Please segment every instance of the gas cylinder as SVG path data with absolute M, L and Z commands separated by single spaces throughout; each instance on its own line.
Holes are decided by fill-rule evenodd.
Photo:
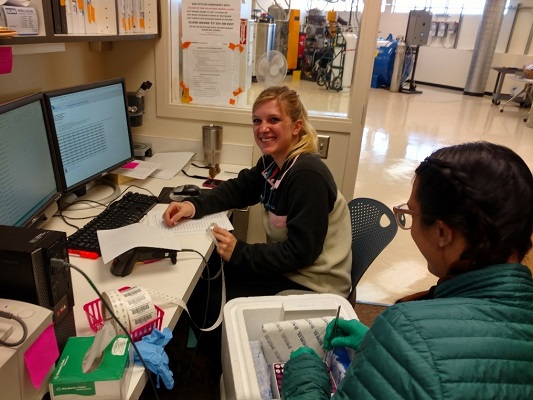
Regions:
M 394 60 L 393 69 L 391 80 L 390 89 L 391 92 L 399 92 L 403 73 L 403 67 L 405 56 L 407 46 L 402 36 L 397 38 L 398 42 L 396 49 Z

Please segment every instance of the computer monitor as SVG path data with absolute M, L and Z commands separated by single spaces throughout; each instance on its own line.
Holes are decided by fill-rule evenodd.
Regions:
M 0 225 L 23 227 L 39 227 L 57 211 L 56 201 L 60 198 L 62 193 L 60 182 L 54 162 L 52 141 L 43 94 L 41 93 L 18 98 L 0 105 Z
M 117 187 L 109 180 L 102 181 L 101 178 L 126 163 L 134 159 L 132 136 L 128 116 L 125 82 L 122 77 L 103 81 L 45 92 L 54 140 L 64 193 L 62 201 L 72 202 L 85 196 L 89 188 L 102 183 L 112 186 L 115 190 L 110 196 L 98 201 L 106 203 L 116 198 L 120 193 Z

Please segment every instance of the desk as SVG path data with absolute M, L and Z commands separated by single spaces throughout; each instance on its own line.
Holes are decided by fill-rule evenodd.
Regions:
M 500 109 L 500 112 L 503 112 L 506 105 L 517 98 L 523 96 L 524 100 L 523 104 L 529 104 L 529 105 L 533 104 L 533 79 L 529 79 L 516 76 L 512 76 L 511 79 L 518 82 L 525 84 L 522 90 L 514 95 L 508 100 L 504 103 Z M 524 122 L 528 121 L 529 113 L 527 117 L 523 119 Z
M 177 262 L 174 266 L 168 258 L 149 264 L 135 266 L 131 274 L 126 277 L 118 277 L 111 274 L 110 269 L 110 263 L 104 265 L 101 257 L 96 260 L 87 259 L 70 256 L 70 262 L 81 269 L 88 275 L 100 292 L 119 288 L 125 286 L 140 286 L 179 299 L 188 300 L 199 278 L 204 266 L 202 259 L 197 253 L 178 253 Z M 90 328 L 82 306 L 98 297 L 83 276 L 76 271 L 71 271 L 74 296 L 75 301 L 74 314 L 77 336 L 92 336 L 94 333 Z M 123 191 L 130 185 L 134 185 L 147 189 L 157 196 L 162 187 L 189 184 L 201 185 L 201 181 L 179 173 L 173 180 L 166 180 L 150 178 L 143 181 L 135 180 L 119 185 Z M 191 248 L 197 250 L 208 259 L 214 249 L 214 245 L 207 234 L 182 236 L 178 239 L 182 248 Z M 135 365 L 128 393 L 128 399 L 138 399 L 148 379 L 147 375 L 142 367 Z M 174 328 L 177 322 L 182 310 L 173 304 L 159 302 L 157 298 L 153 301 L 165 312 L 162 327 Z M 75 229 L 67 225 L 59 218 L 53 218 L 41 228 L 52 230 L 64 231 L 69 235 L 74 233 Z M 93 215 L 102 208 L 89 209 L 65 212 L 66 215 L 80 217 Z M 89 192 L 89 196 L 96 199 L 104 196 L 105 187 L 96 187 Z M 221 165 L 223 171 L 239 171 L 243 166 L 227 165 Z M 219 174 L 220 179 L 228 179 L 235 176 L 230 174 Z M 145 194 L 145 191 L 137 187 L 133 187 L 128 190 Z M 82 225 L 85 223 L 73 221 L 75 225 Z

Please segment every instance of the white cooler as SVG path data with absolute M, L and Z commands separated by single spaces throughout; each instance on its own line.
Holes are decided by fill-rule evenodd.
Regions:
M 221 398 L 231 400 L 261 400 L 260 392 L 250 346 L 249 341 L 259 341 L 262 335 L 262 325 L 266 323 L 330 316 L 335 317 L 338 307 L 341 307 L 339 316 L 344 319 L 358 319 L 353 307 L 345 298 L 332 294 L 303 294 L 303 295 L 251 297 L 234 299 L 225 304 L 222 338 L 222 363 L 223 375 L 221 381 Z

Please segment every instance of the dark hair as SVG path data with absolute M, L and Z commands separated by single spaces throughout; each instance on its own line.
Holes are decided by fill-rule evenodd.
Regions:
M 415 172 L 417 185 L 415 195 L 420 204 L 423 224 L 430 225 L 439 220 L 459 230 L 464 234 L 468 244 L 460 259 L 452 268 L 453 273 L 482 268 L 492 264 L 506 263 L 510 256 L 515 255 L 521 262 L 532 246 L 531 238 L 533 231 L 533 177 L 531 171 L 522 158 L 509 148 L 491 143 L 480 141 L 445 147 L 434 152 L 421 163 Z

